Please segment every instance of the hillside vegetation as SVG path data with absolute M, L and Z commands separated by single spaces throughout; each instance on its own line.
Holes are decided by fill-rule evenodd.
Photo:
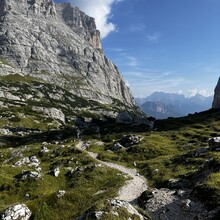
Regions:
M 143 127 L 141 132 L 137 132 L 138 128 L 120 127 L 115 128 L 115 132 L 103 136 L 104 146 L 99 146 L 93 145 L 91 150 L 99 153 L 99 159 L 125 164 L 133 168 L 135 162 L 136 167 L 148 180 L 150 185 L 154 187 L 183 188 L 188 188 L 193 189 L 192 194 L 202 200 L 211 209 L 220 205 L 220 152 L 210 151 L 208 147 L 208 138 L 219 136 L 220 132 L 220 123 L 219 125 L 220 113 L 217 109 L 203 112 L 180 118 L 172 118 L 165 120 L 158 120 L 155 124 L 156 130 L 149 132 L 144 131 Z M 115 140 L 119 140 L 124 135 L 130 133 L 140 135 L 142 139 L 140 143 L 131 147 L 121 149 L 116 152 L 109 151 L 115 142 Z
M 14 133 L 10 135 L 0 135 L 0 164 L 1 168 L 0 179 L 0 211 L 12 204 L 25 203 L 32 212 L 31 219 L 61 219 L 76 219 L 88 210 L 106 210 L 106 214 L 100 219 L 122 219 L 111 214 L 111 207 L 107 199 L 116 197 L 119 189 L 124 184 L 127 177 L 116 170 L 101 166 L 84 152 L 77 149 L 76 129 L 72 127 L 67 127 L 63 129 L 43 131 L 39 130 L 35 133 L 21 135 Z M 220 129 L 220 113 L 215 109 L 181 118 L 174 118 L 156 121 L 155 126 L 156 130 L 148 131 L 145 126 L 132 127 L 111 123 L 96 123 L 101 127 L 99 136 L 88 129 L 83 129 L 82 138 L 88 146 L 89 151 L 98 153 L 98 160 L 109 161 L 133 168 L 137 168 L 141 174 L 146 177 L 151 187 L 177 189 L 190 189 L 191 196 L 199 199 L 211 210 L 220 206 L 220 152 L 210 151 L 208 147 L 208 139 L 219 135 Z M 113 151 L 112 146 L 125 135 L 132 134 L 142 137 L 140 143 L 132 146 L 122 148 L 117 151 Z M 34 155 L 38 160 L 38 166 L 27 163 L 17 165 L 23 158 L 31 158 Z M 40 167 L 40 176 L 23 178 L 24 171 L 34 171 Z M 130 216 L 134 219 L 138 218 L 129 214 L 125 209 L 119 209 L 120 216 Z M 55 171 L 58 167 L 60 173 L 55 177 Z M 65 192 L 64 196 L 59 197 L 60 190 Z M 49 152 L 43 152 L 46 146 Z

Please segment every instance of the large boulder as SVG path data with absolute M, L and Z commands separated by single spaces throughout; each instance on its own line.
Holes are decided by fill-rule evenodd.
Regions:
M 124 147 L 128 147 L 138 144 L 140 141 L 141 137 L 137 135 L 133 135 L 131 134 L 129 135 L 124 135 L 119 141 L 120 144 Z
M 126 111 L 119 113 L 116 118 L 116 123 L 123 124 L 131 124 L 133 121 L 133 116 L 129 113 Z
M 13 205 L 5 209 L 0 215 L 0 219 L 3 220 L 28 220 L 30 218 L 31 214 L 31 212 L 29 208 L 24 204 L 16 204 L 18 205 Z
M 220 137 L 212 137 L 214 138 L 210 138 L 208 141 L 209 145 L 209 149 L 212 151 L 220 151 Z
M 42 178 L 42 174 L 38 172 L 33 171 L 29 171 L 23 170 L 22 172 L 15 176 L 15 178 L 19 181 L 23 181 L 27 179 L 33 179 L 38 180 L 41 176 Z

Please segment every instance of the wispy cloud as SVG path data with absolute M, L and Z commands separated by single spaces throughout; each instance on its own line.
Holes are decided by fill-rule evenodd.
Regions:
M 180 88 L 182 84 L 186 84 L 190 82 L 189 81 L 183 77 L 181 77 L 174 72 L 170 71 L 166 71 L 154 70 L 147 69 L 144 71 L 140 71 L 136 70 L 130 71 L 124 73 L 124 76 L 129 83 L 131 89 L 135 97 L 145 97 L 155 91 L 162 91 L 167 92 L 168 88 L 170 92 L 174 92 L 178 91 L 178 88 Z
M 147 35 L 147 40 L 150 42 L 154 43 L 158 43 L 161 37 L 161 33 L 157 32 L 152 34 Z
M 138 65 L 138 61 L 136 57 L 130 56 L 128 56 L 126 57 L 128 61 L 127 65 L 133 67 L 139 66 Z
M 97 27 L 100 31 L 101 33 L 101 37 L 104 38 L 111 32 L 116 30 L 116 25 L 110 22 L 109 21 L 109 20 L 111 16 L 112 7 L 114 3 L 118 3 L 123 1 L 125 0 L 68 0 L 75 6 L 77 6 L 83 11 L 90 16 L 95 18 Z
M 121 48 L 106 48 L 106 50 L 113 52 L 124 52 L 125 49 Z
M 146 27 L 144 24 L 140 23 L 138 24 L 131 25 L 128 29 L 130 30 L 128 31 L 134 32 L 138 32 L 143 31 L 147 28 Z

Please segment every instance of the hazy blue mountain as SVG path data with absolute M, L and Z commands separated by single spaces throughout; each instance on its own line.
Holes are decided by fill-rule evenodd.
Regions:
M 170 93 L 158 92 L 154 92 L 149 96 L 145 98 L 137 98 L 136 101 L 137 103 L 146 114 L 151 115 L 155 117 L 160 119 L 170 117 L 178 117 L 186 115 L 190 113 L 199 112 L 210 109 L 212 105 L 213 97 L 213 96 L 206 97 L 199 94 L 194 95 L 196 96 L 190 97 L 186 97 L 182 94 Z

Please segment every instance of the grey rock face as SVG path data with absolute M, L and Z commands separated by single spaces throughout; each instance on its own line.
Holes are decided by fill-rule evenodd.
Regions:
M 213 109 L 220 109 L 220 77 L 214 91 L 214 98 L 212 106 Z
M 0 76 L 3 80 L 9 76 L 16 76 L 23 77 L 23 80 L 36 81 L 49 84 L 54 86 L 58 86 L 70 94 L 90 100 L 98 101 L 99 103 L 116 106 L 121 105 L 126 106 L 131 109 L 135 106 L 134 101 L 129 89 L 125 84 L 122 77 L 117 68 L 111 61 L 106 58 L 103 52 L 100 38 L 100 34 L 96 27 L 94 19 L 81 12 L 77 7 L 73 7 L 68 3 L 56 4 L 51 0 L 35 0 L 31 1 L 21 0 L 2 0 L 0 3 Z M 35 94 L 32 94 L 28 91 L 23 91 L 22 96 L 14 93 L 19 92 L 19 88 L 13 87 L 17 90 L 8 90 L 2 84 L 3 88 L 0 93 L 0 99 L 6 99 L 21 102 L 35 99 Z M 64 121 L 64 117 L 61 110 L 50 109 L 54 111 L 45 112 Z M 61 100 L 64 93 L 56 93 L 48 97 L 57 100 Z M 43 93 L 39 93 L 38 100 L 49 98 Z
M 13 205 L 4 210 L 0 215 L 0 219 L 3 220 L 28 220 L 30 218 L 31 214 L 31 212 L 28 207 L 24 204 L 16 204 L 18 205 Z

